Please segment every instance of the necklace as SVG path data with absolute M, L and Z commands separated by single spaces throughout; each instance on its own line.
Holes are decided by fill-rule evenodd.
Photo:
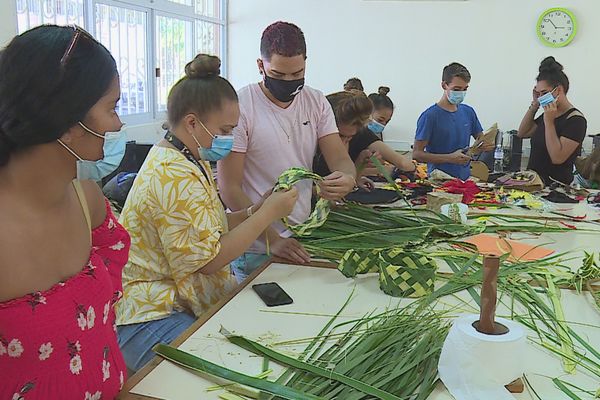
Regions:
M 260 84 L 259 82 L 259 87 L 262 92 L 265 96 L 272 107 L 276 107 L 277 108 L 272 111 L 272 113 L 279 126 L 281 130 L 286 135 L 288 143 L 291 143 L 291 136 L 285 128 L 283 123 L 281 121 L 277 115 L 277 110 L 279 107 L 271 101 L 265 92 L 263 88 L 262 81 Z
M 273 116 L 274 116 L 279 126 L 285 135 L 286 135 L 288 143 L 291 143 L 291 136 L 284 127 L 283 123 L 281 121 L 275 112 L 273 112 Z

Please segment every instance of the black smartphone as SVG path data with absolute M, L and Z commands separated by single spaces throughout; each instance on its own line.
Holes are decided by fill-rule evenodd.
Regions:
M 290 304 L 294 302 L 292 299 L 278 284 L 274 282 L 258 284 L 252 286 L 253 289 L 266 305 L 270 307 Z

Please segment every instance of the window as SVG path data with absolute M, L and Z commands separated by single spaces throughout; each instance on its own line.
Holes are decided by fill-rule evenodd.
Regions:
M 104 4 L 96 4 L 95 11 L 95 37 L 110 50 L 116 61 L 120 76 L 121 90 L 121 100 L 116 108 L 119 115 L 145 114 L 149 113 L 148 84 L 148 66 L 146 49 L 148 45 L 147 30 L 148 20 L 145 12 Z
M 39 25 L 48 23 L 62 25 L 76 24 L 85 28 L 110 50 L 116 61 L 121 80 L 121 99 L 117 110 L 124 121 L 131 124 L 142 123 L 164 118 L 168 93 L 173 84 L 183 76 L 185 66 L 197 53 L 201 52 L 220 56 L 222 63 L 222 73 L 226 72 L 225 42 L 226 32 L 226 0 L 16 0 L 18 28 L 19 33 Z
M 54 0 L 50 1 L 30 0 L 16 0 L 18 31 L 21 33 L 33 27 L 44 24 L 56 24 L 61 25 L 76 24 L 82 26 L 84 25 L 84 0 Z
M 155 46 L 156 50 L 157 70 L 157 105 L 159 111 L 165 111 L 167 102 L 168 91 L 180 78 L 183 74 L 185 65 L 193 58 L 194 49 L 193 32 L 193 20 L 189 20 L 159 15 L 156 18 L 156 41 Z

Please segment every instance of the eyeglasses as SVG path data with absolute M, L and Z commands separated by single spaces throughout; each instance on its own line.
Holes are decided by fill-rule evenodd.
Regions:
M 78 26 L 73 24 L 72 28 L 74 32 L 73 36 L 70 43 L 67 47 L 60 61 L 60 65 L 64 68 L 69 60 L 71 56 L 76 45 L 81 37 L 83 37 L 95 41 L 95 39 L 87 32 Z

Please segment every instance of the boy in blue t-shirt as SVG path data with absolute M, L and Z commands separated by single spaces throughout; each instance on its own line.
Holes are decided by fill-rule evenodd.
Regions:
M 469 71 L 462 65 L 458 63 L 451 63 L 443 69 L 441 86 L 444 90 L 444 94 L 438 102 L 430 107 L 421 114 L 418 120 L 413 151 L 413 158 L 418 161 L 428 163 L 428 174 L 435 169 L 441 170 L 452 176 L 465 180 L 470 177 L 470 157 L 463 152 L 469 146 L 471 136 L 477 138 L 482 132 L 482 127 L 473 108 L 462 103 L 465 97 L 471 77 Z M 479 151 L 488 151 L 493 150 L 493 146 L 482 147 Z

